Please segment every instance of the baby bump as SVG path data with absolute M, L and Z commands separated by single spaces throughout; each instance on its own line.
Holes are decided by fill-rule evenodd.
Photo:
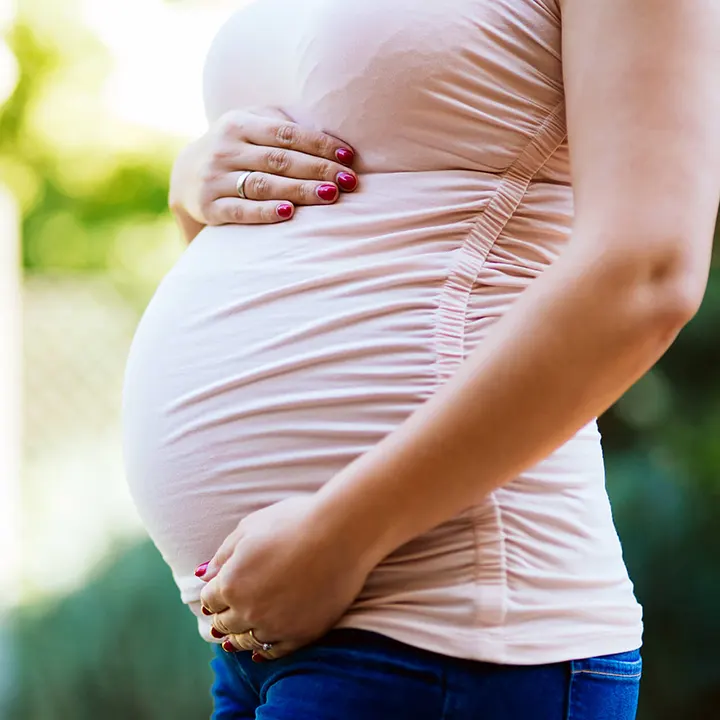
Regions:
M 243 515 L 296 493 L 312 492 L 401 423 L 435 388 L 432 323 L 436 285 L 418 281 L 417 273 L 407 266 L 370 273 L 357 270 L 301 267 L 266 269 L 248 267 L 227 273 L 218 268 L 196 272 L 183 262 L 163 281 L 139 325 L 128 360 L 124 390 L 123 415 L 126 470 L 131 491 L 149 533 L 180 582 L 191 582 L 193 567 L 210 557 Z

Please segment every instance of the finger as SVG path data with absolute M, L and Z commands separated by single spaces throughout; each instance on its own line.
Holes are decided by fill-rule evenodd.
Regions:
M 207 571 L 209 565 L 209 561 L 207 561 L 196 567 L 194 573 L 196 577 L 203 579 Z
M 239 624 L 235 618 L 231 620 L 228 616 L 228 610 L 213 615 L 210 631 L 211 637 L 221 640 L 234 636 L 241 638 L 247 638 L 248 643 L 253 641 L 249 633 L 249 623 Z
M 222 649 L 226 652 L 231 653 L 240 651 L 240 648 L 235 647 L 231 639 L 227 638 L 221 644 Z
M 255 654 L 262 652 L 269 657 L 271 653 L 278 653 L 275 647 L 267 651 L 262 651 L 252 639 L 248 632 L 240 634 L 229 634 L 222 639 L 221 645 L 226 652 L 230 652 L 251 651 Z M 216 634 L 212 636 L 218 637 Z
M 227 636 L 233 635 L 242 636 L 248 633 L 252 626 L 236 611 L 229 607 L 220 612 L 216 612 L 212 617 L 211 635 L 217 639 L 221 639 Z
M 205 582 L 209 582 L 216 577 L 219 571 L 231 556 L 241 536 L 242 531 L 239 525 L 228 535 L 210 560 L 197 568 L 195 572 L 196 576 L 201 577 Z
M 290 654 L 303 646 L 287 643 L 282 643 L 283 647 L 274 647 L 268 651 L 263 651 L 248 646 L 236 636 L 228 636 L 221 644 L 222 649 L 226 652 L 231 653 L 246 651 L 252 651 L 252 660 L 256 662 L 265 662 L 279 659 Z
M 229 157 L 227 162 L 232 165 L 236 165 L 239 170 L 247 169 L 290 178 L 336 182 L 348 191 L 354 190 L 358 183 L 358 177 L 356 173 L 343 165 L 326 159 L 290 149 L 261 146 L 252 146 L 245 145 L 238 150 L 238 154 L 236 158 Z
M 226 611 L 230 605 L 226 597 L 227 594 L 225 584 L 221 576 L 213 579 L 202 589 L 200 599 L 202 611 L 204 615 L 216 615 Z
M 286 178 L 260 172 L 252 172 L 245 180 L 243 190 L 247 198 L 254 201 L 286 200 L 296 205 L 308 205 L 331 204 L 339 198 L 339 189 L 335 183 L 306 181 Z M 230 194 L 237 192 L 237 181 L 241 174 L 236 172 L 228 175 L 221 191 Z
M 219 613 L 224 612 L 228 607 L 227 603 L 223 602 L 216 594 L 212 595 L 201 595 L 200 601 L 202 614 L 208 617 L 216 618 Z M 221 637 L 215 634 L 214 633 L 214 637 Z
M 213 637 L 219 640 L 230 640 L 236 650 L 248 650 L 261 651 L 265 653 L 272 653 L 281 642 L 266 640 L 267 633 L 259 632 L 254 628 L 249 627 L 249 623 L 241 618 L 238 614 L 231 609 L 214 615 L 210 632 Z M 263 650 L 264 642 L 271 642 L 273 646 L 270 650 Z M 288 641 L 282 641 L 283 646 L 289 645 Z M 241 630 L 238 628 L 246 628 Z
M 274 644 L 272 649 L 267 651 L 251 648 L 253 653 L 253 660 L 256 662 L 270 661 L 279 659 L 292 653 L 303 647 L 303 643 L 298 643 L 290 641 L 282 641 Z M 233 645 L 237 642 L 233 637 Z
M 205 214 L 208 224 L 213 225 L 236 224 L 271 224 L 286 221 L 294 216 L 294 206 L 285 199 L 260 201 L 225 196 L 212 202 Z
M 282 148 L 297 151 L 336 162 L 348 166 L 352 164 L 355 154 L 351 146 L 330 134 L 306 128 L 294 122 L 277 118 L 272 119 L 251 113 L 231 113 L 224 116 L 224 132 L 227 137 L 241 139 L 259 146 Z
M 270 650 L 262 650 L 247 632 L 242 634 L 236 634 L 227 636 L 223 641 L 222 645 L 226 652 L 236 652 L 251 651 L 253 654 L 253 660 L 259 662 L 276 660 L 280 658 L 288 655 L 302 647 L 302 643 L 295 643 L 290 641 L 286 641 L 274 643 Z
M 226 639 L 230 641 L 236 651 L 256 651 L 258 648 L 248 633 L 241 633 L 228 635 Z

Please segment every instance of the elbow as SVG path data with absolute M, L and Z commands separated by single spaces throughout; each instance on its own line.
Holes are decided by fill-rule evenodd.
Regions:
M 668 253 L 649 265 L 647 275 L 651 286 L 650 291 L 654 296 L 659 322 L 678 331 L 696 315 L 702 303 L 707 285 L 710 260 L 709 251 L 704 258 L 690 242 L 685 243 L 676 243 Z
M 694 318 L 699 310 L 704 296 L 707 283 L 707 276 L 700 278 L 695 275 L 680 274 L 662 287 L 665 297 L 663 302 L 658 302 L 660 318 L 665 320 L 665 324 L 675 326 L 678 331 Z
M 658 334 L 664 337 L 674 338 L 697 313 L 701 305 L 707 280 L 701 282 L 697 277 L 679 273 L 658 280 L 638 289 L 638 294 L 641 298 L 640 311 L 644 317 L 649 332 Z
M 675 335 L 696 315 L 702 303 L 707 284 L 709 268 L 709 258 L 699 258 L 697 253 L 682 251 L 689 246 L 676 243 L 666 252 L 657 254 L 653 257 L 631 258 L 627 253 L 607 265 L 617 297 L 623 297 L 630 315 L 636 318 L 635 327 L 639 327 L 647 333 Z
M 695 315 L 700 307 L 700 303 L 694 294 L 687 292 L 687 287 L 680 282 L 676 287 L 662 287 L 662 297 L 659 293 L 654 297 L 645 316 L 645 327 L 647 336 L 659 338 L 663 344 L 669 345 L 683 328 Z

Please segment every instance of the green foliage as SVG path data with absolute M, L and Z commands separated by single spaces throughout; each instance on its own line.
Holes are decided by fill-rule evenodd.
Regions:
M 118 123 L 103 113 L 100 101 L 101 72 L 96 79 L 86 66 L 107 64 L 103 49 L 86 34 L 74 39 L 73 54 L 59 45 L 63 32 L 50 38 L 42 36 L 23 20 L 13 27 L 6 40 L 19 61 L 20 73 L 18 85 L 0 113 L 0 175 L 22 204 L 23 264 L 29 270 L 85 270 L 118 272 L 124 283 L 152 286 L 169 264 L 164 258 L 150 279 L 142 272 L 160 245 L 168 243 L 168 233 L 157 232 L 130 262 L 117 249 L 119 234 L 142 223 L 170 222 L 167 206 L 167 185 L 172 160 L 177 150 L 177 140 Z M 52 89 L 67 83 L 69 98 L 78 98 L 77 109 L 61 115 L 59 101 L 52 99 Z M 77 48 L 84 43 L 86 47 L 82 54 Z M 172 251 L 180 250 L 178 241 Z
M 14 649 L 17 674 L 7 720 L 163 720 L 197 720 L 210 715 L 210 648 L 199 636 L 194 618 L 180 602 L 169 571 L 153 546 L 145 544 L 120 549 L 80 591 L 58 601 L 22 609 L 15 625 Z
M 613 454 L 608 460 L 608 482 L 617 528 L 623 543 L 625 558 L 638 597 L 644 608 L 645 633 L 642 651 L 644 662 L 639 720 L 707 720 L 716 716 L 720 700 L 720 663 L 716 650 L 720 632 L 720 620 L 717 611 L 720 589 L 717 566 L 720 555 L 720 536 L 716 531 L 720 517 L 717 502 L 708 502 L 707 492 L 697 483 L 685 482 L 673 475 L 650 450 Z

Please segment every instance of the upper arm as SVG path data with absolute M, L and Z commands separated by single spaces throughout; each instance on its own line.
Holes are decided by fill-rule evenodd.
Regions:
M 671 258 L 685 276 L 706 278 L 720 194 L 720 132 L 716 129 L 720 112 L 720 2 L 715 0 L 560 0 L 562 27 L 562 53 L 569 149 L 575 200 L 575 237 L 591 253 L 621 253 L 628 259 Z

